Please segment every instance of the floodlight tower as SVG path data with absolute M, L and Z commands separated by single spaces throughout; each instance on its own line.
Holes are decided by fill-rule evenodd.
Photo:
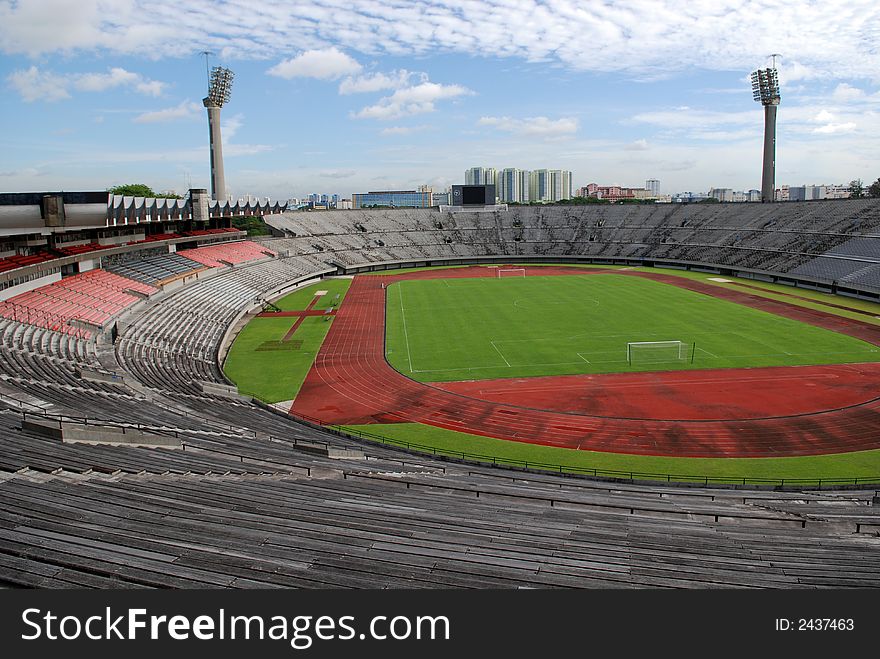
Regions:
M 226 201 L 226 191 L 223 161 L 220 121 L 220 110 L 229 101 L 234 74 L 227 68 L 216 66 L 210 72 L 208 95 L 203 99 L 203 103 L 207 110 L 210 136 L 210 151 L 212 199 L 220 201 Z
M 773 57 L 774 65 L 770 68 L 756 70 L 751 75 L 751 81 L 754 100 L 764 105 L 765 117 L 764 146 L 763 153 L 762 202 L 766 203 L 775 201 L 775 165 L 776 121 L 777 109 L 781 99 L 777 70 L 775 66 L 775 54 Z

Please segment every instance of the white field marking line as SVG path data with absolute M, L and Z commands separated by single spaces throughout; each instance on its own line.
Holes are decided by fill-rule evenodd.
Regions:
M 501 357 L 509 369 L 511 365 L 498 348 L 493 341 L 490 341 L 490 343 L 496 351 Z
M 498 369 L 503 368 L 500 366 L 476 366 L 474 367 L 448 368 L 440 369 L 423 369 L 412 371 L 416 373 L 432 373 L 452 371 L 470 371 L 475 370 Z M 525 368 L 549 366 L 564 365 L 582 365 L 584 361 L 571 361 L 567 362 L 538 363 L 520 364 L 513 364 L 510 368 Z
M 409 347 L 407 327 L 402 297 L 402 282 L 398 282 L 398 288 L 399 296 L 401 313 L 405 338 L 405 346 L 406 344 L 408 362 L 410 367 L 410 373 L 414 372 L 411 358 L 410 345 Z
M 627 359 L 592 360 L 588 360 L 582 355 L 587 354 L 603 354 L 601 353 L 576 353 L 581 359 L 590 364 L 599 364 L 622 363 L 626 363 Z
M 830 355 L 853 354 L 856 352 L 862 352 L 869 353 L 877 352 L 877 350 L 866 350 L 860 351 L 845 351 L 823 352 L 809 352 L 791 353 L 787 352 L 773 353 L 730 354 L 723 355 L 718 358 L 734 358 L 757 357 L 776 357 L 785 355 L 788 356 L 811 356 Z
M 633 333 L 609 335 L 596 335 L 589 333 L 583 333 L 565 337 L 542 337 L 518 339 L 513 339 L 495 340 L 499 344 L 515 343 L 524 342 L 553 341 L 570 341 L 574 339 L 586 338 L 595 339 L 622 338 L 629 338 L 633 336 Z M 716 332 L 710 331 L 705 332 L 689 333 L 688 336 L 716 335 L 723 334 L 736 334 L 736 331 L 720 331 Z M 639 332 L 638 335 L 642 337 L 649 336 L 668 335 L 668 332 Z M 589 354 L 585 350 L 585 354 Z
M 537 304 L 541 306 L 572 306 L 579 303 L 588 301 L 592 303 L 596 306 L 600 306 L 600 301 L 595 298 L 580 298 L 574 302 L 568 301 L 552 301 L 538 302 Z M 528 302 L 532 301 L 528 298 L 518 298 L 513 303 L 513 307 L 523 308 L 519 303 L 524 301 Z M 528 303 L 525 308 L 529 309 Z
M 719 356 L 711 352 L 700 347 L 697 347 L 696 350 L 698 350 L 707 354 L 711 357 L 714 358 L 719 358 Z
M 423 369 L 413 370 L 414 373 L 432 373 L 465 371 L 495 369 L 502 368 L 499 366 L 475 366 L 473 367 L 450 368 L 436 369 Z M 510 365 L 511 368 L 525 368 L 562 365 L 574 365 L 583 363 L 583 356 L 580 361 L 576 361 L 541 363 L 515 364 Z M 764 354 L 736 355 L 725 355 L 720 358 L 766 357 L 764 356 L 778 357 L 783 356 L 784 353 L 766 353 Z M 826 353 L 794 353 L 792 356 L 830 355 L 839 354 L 852 354 L 848 352 L 828 352 Z M 595 360 L 588 363 L 592 364 L 607 363 L 626 363 L 626 359 L 618 359 L 616 360 Z M 830 364 L 834 366 L 846 366 L 851 364 Z M 646 362 L 647 363 L 674 363 L 672 362 L 655 362 Z M 800 379 L 802 376 L 791 376 L 795 379 Z M 694 382 L 703 382 L 700 380 L 694 380 Z M 677 358 L 674 362 L 681 362 Z M 576 353 L 580 357 L 582 353 Z M 719 380 L 720 383 L 727 380 Z M 584 354 L 595 354 L 593 353 L 583 353 Z

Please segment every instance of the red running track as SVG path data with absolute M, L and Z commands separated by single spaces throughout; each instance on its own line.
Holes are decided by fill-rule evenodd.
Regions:
M 880 363 L 741 369 L 694 370 L 688 371 L 555 376 L 431 383 L 437 388 L 482 400 L 524 407 L 617 418 L 667 420 L 746 420 L 809 414 L 867 403 L 879 395 Z M 797 395 L 792 395 L 792 386 L 797 386 Z
M 687 457 L 773 457 L 833 453 L 880 448 L 880 394 L 877 364 L 763 369 L 741 369 L 591 376 L 596 392 L 606 383 L 619 391 L 626 377 L 636 378 L 640 395 L 626 403 L 584 411 L 533 408 L 529 396 L 492 400 L 493 395 L 477 398 L 474 391 L 452 391 L 458 385 L 417 383 L 393 369 L 384 358 L 385 291 L 380 284 L 409 279 L 494 276 L 493 269 L 473 267 L 378 277 L 356 277 L 290 412 L 315 417 L 329 424 L 411 422 L 504 439 L 586 450 Z M 837 331 L 880 345 L 880 327 L 814 310 L 674 276 L 630 271 L 549 267 L 531 267 L 528 275 L 593 274 L 599 272 L 644 277 L 740 303 Z M 725 378 L 708 408 L 705 378 L 717 380 L 721 372 Z M 531 384 L 567 384 L 568 376 L 529 379 Z M 780 399 L 788 401 L 782 411 L 775 405 Z M 769 387 L 775 393 L 764 397 Z

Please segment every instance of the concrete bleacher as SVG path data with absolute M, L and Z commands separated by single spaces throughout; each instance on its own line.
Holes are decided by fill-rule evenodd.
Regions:
M 150 387 L 189 393 L 200 393 L 198 381 L 226 383 L 217 366 L 217 350 L 227 327 L 242 309 L 279 285 L 308 275 L 311 267 L 299 263 L 294 259 L 266 261 L 232 270 L 225 274 L 187 287 L 147 310 L 134 321 L 118 343 L 116 351 L 120 361 Z
M 91 243 L 81 244 L 68 246 L 58 245 L 55 247 L 55 251 L 64 256 L 71 256 L 93 252 L 111 247 L 110 245 L 103 245 L 93 242 Z
M 28 266 L 46 262 L 57 258 L 56 255 L 46 252 L 42 252 L 28 255 L 16 255 L 0 258 L 0 272 L 4 272 Z
M 296 255 L 330 259 L 348 265 L 423 258 L 500 255 L 664 259 L 798 275 L 798 268 L 827 252 L 857 245 L 876 257 L 880 248 L 871 233 L 880 229 L 880 203 L 876 200 L 849 200 L 824 203 L 752 204 L 683 204 L 515 207 L 504 213 L 441 213 L 434 209 L 397 209 L 285 213 L 269 218 L 269 222 L 288 237 L 264 242 Z M 808 268 L 806 276 L 834 284 L 833 274 Z M 847 282 L 872 284 L 874 270 L 867 270 L 864 277 L 853 276 Z
M 739 219 L 719 204 L 701 208 L 517 208 L 506 214 L 446 214 L 416 210 L 286 214 L 293 237 L 233 243 L 211 257 L 217 274 L 145 301 L 126 317 L 115 346 L 104 348 L 84 338 L 0 316 L 0 586 L 72 587 L 576 587 L 795 588 L 880 586 L 880 515 L 875 490 L 789 491 L 687 487 L 600 481 L 452 463 L 366 444 L 299 423 L 247 400 L 206 395 L 198 382 L 225 383 L 216 358 L 227 330 L 243 312 L 283 284 L 335 272 L 328 260 L 353 265 L 408 259 L 522 254 L 666 256 L 710 263 L 801 264 L 816 257 L 810 249 L 832 250 L 864 235 L 876 221 L 876 204 L 843 204 L 841 215 L 825 219 L 817 207 L 778 211 L 754 204 Z M 24 427 L 25 415 L 72 419 L 100 427 L 131 427 L 176 438 L 181 449 L 65 443 Z M 115 263 L 68 288 L 70 296 L 108 296 L 159 281 L 190 256 L 185 252 Z M 340 449 L 340 458 L 320 447 Z
M 255 243 L 248 241 L 238 241 L 179 251 L 179 254 L 191 260 L 210 267 L 222 267 L 275 256 L 274 253 Z
M 864 235 L 851 238 L 826 250 L 819 250 L 816 257 L 806 261 L 790 271 L 792 274 L 808 276 L 836 282 L 845 283 L 880 291 L 880 232 L 873 230 Z
M 127 260 L 108 267 L 107 270 L 125 277 L 148 284 L 155 285 L 204 269 L 205 265 L 187 258 L 181 254 L 172 253 L 143 258 Z
M 805 504 L 782 500 L 782 508 L 810 508 L 810 513 L 776 510 L 773 499 L 752 503 L 695 497 L 667 500 L 650 488 L 632 492 L 562 490 L 527 481 L 500 485 L 475 473 L 457 475 L 406 471 L 377 475 L 374 469 L 289 475 L 245 473 L 185 474 L 173 463 L 165 473 L 64 472 L 48 478 L 43 472 L 17 474 L 0 484 L 4 497 L 0 580 L 24 585 L 57 586 L 84 583 L 91 586 L 436 588 L 441 587 L 674 587 L 701 588 L 735 587 L 812 588 L 832 585 L 874 587 L 880 584 L 877 552 L 865 551 L 870 536 L 829 529 L 814 519 L 828 512 L 872 522 L 869 506 L 856 496 L 829 503 L 815 497 Z M 51 500 L 57 513 L 50 519 L 39 514 Z M 70 458 L 83 468 L 90 460 L 79 455 Z
M 94 270 L 64 278 L 59 281 L 12 297 L 0 303 L 0 316 L 13 320 L 87 338 L 91 336 L 92 330 L 75 324 L 71 321 L 86 323 L 91 327 L 99 329 L 114 317 L 143 298 L 157 292 L 154 287 L 102 270 Z

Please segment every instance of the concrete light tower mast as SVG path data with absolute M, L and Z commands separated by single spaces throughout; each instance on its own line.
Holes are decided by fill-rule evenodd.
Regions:
M 775 157 L 776 135 L 776 121 L 777 109 L 781 99 L 777 70 L 775 66 L 775 58 L 779 55 L 773 54 L 773 67 L 755 71 L 751 75 L 751 81 L 754 100 L 761 103 L 764 107 L 765 113 L 765 123 L 763 157 L 763 167 L 761 197 L 763 203 L 775 201 Z
M 220 120 L 220 110 L 229 101 L 234 74 L 227 68 L 216 66 L 211 70 L 209 88 L 207 97 L 203 99 L 203 103 L 207 110 L 210 136 L 210 150 L 212 199 L 220 201 L 226 201 L 226 188 L 223 162 Z

